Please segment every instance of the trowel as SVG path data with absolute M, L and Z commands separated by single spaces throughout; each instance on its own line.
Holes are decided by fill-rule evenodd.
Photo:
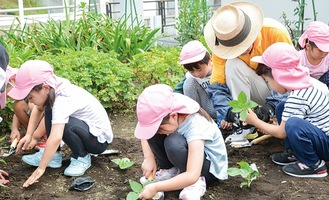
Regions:
M 10 148 L 8 152 L 9 153 L 5 153 L 0 156 L 5 157 L 7 157 L 14 153 L 18 142 L 18 139 L 17 138 L 11 143 Z
M 249 142 L 249 140 L 245 138 L 243 140 L 237 141 L 232 141 L 230 144 L 231 147 L 238 148 L 250 147 L 254 144 L 257 144 L 272 137 L 271 135 L 263 135 Z

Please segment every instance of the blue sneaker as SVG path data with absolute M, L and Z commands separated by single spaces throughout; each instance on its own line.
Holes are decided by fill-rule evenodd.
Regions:
M 44 152 L 44 149 L 40 149 L 37 153 L 29 155 L 26 155 L 22 156 L 22 161 L 30 165 L 38 167 L 40 163 L 42 156 Z M 51 161 L 49 162 L 48 167 L 53 168 L 60 168 L 62 165 L 62 153 L 56 152 Z
M 71 162 L 69 166 L 65 169 L 64 174 L 64 175 L 69 176 L 80 176 L 84 174 L 87 169 L 91 166 L 91 159 L 90 154 L 88 154 L 84 157 L 79 157 L 76 159 L 71 157 Z

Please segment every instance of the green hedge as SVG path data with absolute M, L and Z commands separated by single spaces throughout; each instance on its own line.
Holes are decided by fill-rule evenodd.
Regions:
M 151 52 L 140 53 L 134 56 L 130 63 L 121 63 L 117 58 L 117 54 L 114 52 L 105 53 L 97 51 L 91 48 L 86 48 L 81 51 L 77 51 L 68 49 L 60 49 L 60 52 L 55 55 L 47 52 L 40 56 L 34 56 L 29 58 L 44 60 L 52 64 L 54 67 L 55 74 L 61 77 L 69 79 L 73 83 L 84 88 L 95 96 L 109 112 L 120 112 L 131 111 L 135 109 L 137 98 L 144 88 L 152 84 L 161 83 L 167 84 L 173 87 L 181 80 L 185 72 L 183 68 L 178 62 L 180 49 L 173 47 L 154 47 Z M 11 122 L 12 112 L 12 102 L 7 98 L 9 102 L 6 108 L 1 111 L 1 115 L 4 119 L 0 126 L 3 131 L 8 129 Z M 11 56 L 10 66 L 17 67 L 27 60 L 17 59 Z

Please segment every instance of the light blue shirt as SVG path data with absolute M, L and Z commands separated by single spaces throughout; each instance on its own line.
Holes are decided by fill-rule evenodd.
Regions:
M 199 140 L 205 140 L 205 145 L 204 150 L 205 148 L 206 159 L 211 162 L 209 171 L 217 178 L 221 180 L 224 180 L 228 178 L 227 172 L 228 166 L 228 160 L 226 148 L 222 134 L 220 130 L 215 122 L 210 122 L 204 117 L 197 113 L 196 113 L 187 117 L 179 126 L 177 130 L 177 133 L 185 137 L 187 142 L 188 143 L 192 141 Z

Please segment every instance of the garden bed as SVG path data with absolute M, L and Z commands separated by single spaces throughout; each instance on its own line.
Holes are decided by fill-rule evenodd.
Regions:
M 105 157 L 105 156 L 92 157 L 92 167 L 86 172 L 85 176 L 91 176 L 95 181 L 95 185 L 89 190 L 85 192 L 69 191 L 68 189 L 74 178 L 64 176 L 63 171 L 69 164 L 69 150 L 64 146 L 65 159 L 61 168 L 57 169 L 47 169 L 45 173 L 38 182 L 27 188 L 22 187 L 24 181 L 28 178 L 35 168 L 21 162 L 21 155 L 12 155 L 6 159 L 7 165 L 1 164 L 0 168 L 6 170 L 10 173 L 8 188 L 0 188 L 1 192 L 0 199 L 105 199 L 125 199 L 130 190 L 128 179 L 138 181 L 141 174 L 140 165 L 143 159 L 139 140 L 134 138 L 133 133 L 136 123 L 136 119 L 135 114 L 122 114 L 120 115 L 111 115 L 111 121 L 115 137 L 113 142 L 110 146 L 111 149 L 116 149 L 122 152 L 118 155 Z M 264 143 L 253 146 L 249 148 L 235 149 L 228 147 L 229 161 L 229 167 L 238 167 L 237 162 L 242 161 L 246 161 L 249 163 L 256 163 L 261 176 L 251 184 L 251 188 L 239 188 L 242 179 L 239 177 L 231 177 L 227 180 L 217 182 L 210 186 L 205 194 L 203 199 L 207 200 L 230 199 L 329 199 L 329 178 L 309 179 L 296 178 L 285 175 L 282 171 L 281 167 L 274 164 L 270 158 L 271 154 L 282 151 L 283 147 L 282 142 L 278 139 L 272 138 Z M 116 158 L 123 158 L 126 157 L 136 162 L 136 164 L 127 170 L 121 170 L 110 160 Z M 165 193 L 165 199 L 178 199 L 179 191 Z

